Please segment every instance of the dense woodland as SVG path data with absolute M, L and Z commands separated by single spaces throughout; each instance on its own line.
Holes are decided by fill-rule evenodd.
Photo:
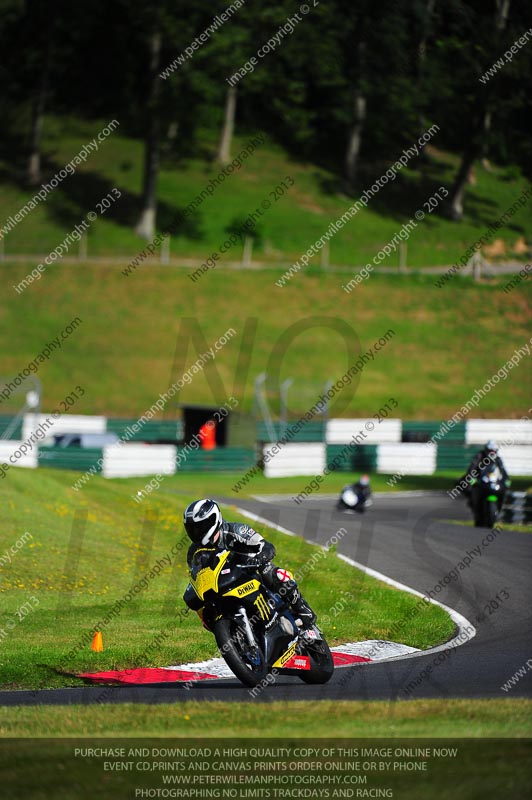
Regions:
M 292 154 L 333 170 L 343 191 L 352 195 L 380 165 L 384 167 L 434 123 L 439 124 L 438 146 L 458 153 L 460 160 L 447 211 L 458 222 L 463 214 L 463 195 L 471 167 L 478 160 L 516 165 L 532 179 L 532 2 L 526 0 L 309 0 L 304 16 L 297 1 L 238 0 L 229 15 L 166 79 L 160 74 L 231 5 L 227 0 L 143 0 L 93 0 L 89 4 L 52 0 L 0 0 L 0 20 L 2 149 L 22 182 L 35 186 L 41 181 L 41 138 L 47 115 L 108 121 L 117 118 L 122 132 L 145 141 L 144 183 L 136 231 L 149 238 L 154 232 L 158 165 L 168 162 L 176 164 L 193 154 L 226 161 L 231 153 L 231 133 L 263 130 Z M 279 45 L 231 87 L 228 80 L 297 13 L 301 17 L 290 34 L 283 32 Z M 218 152 L 202 153 L 201 131 L 217 132 Z M 529 38 L 506 60 L 503 54 L 529 30 Z M 479 79 L 502 57 L 503 65 L 484 81 Z

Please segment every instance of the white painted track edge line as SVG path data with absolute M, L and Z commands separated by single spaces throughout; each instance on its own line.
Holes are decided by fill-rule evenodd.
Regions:
M 458 628 L 458 633 L 451 639 L 439 645 L 404 656 L 393 657 L 387 660 L 395 660 L 407 657 L 417 657 L 438 652 L 462 645 L 471 640 L 477 633 L 476 629 L 465 616 L 440 601 L 428 597 L 421 592 L 377 571 L 365 566 L 342 554 L 338 554 L 338 558 L 369 575 L 393 587 L 424 599 L 428 603 L 439 606 L 447 613 Z
M 443 603 L 432 598 L 428 598 L 421 592 L 360 563 L 342 554 L 337 554 L 341 560 L 371 576 L 393 587 L 424 599 L 428 603 L 441 607 L 450 617 L 457 627 L 458 631 L 453 638 L 442 644 L 410 654 L 396 656 L 373 662 L 366 662 L 366 664 L 377 664 L 387 661 L 418 657 L 428 655 L 460 646 L 473 639 L 477 632 L 475 628 L 465 616 Z M 262 517 L 235 505 L 237 512 L 256 521 L 261 522 L 280 532 L 293 537 L 297 534 Z M 304 540 L 322 549 L 326 549 L 323 545 L 309 540 Z

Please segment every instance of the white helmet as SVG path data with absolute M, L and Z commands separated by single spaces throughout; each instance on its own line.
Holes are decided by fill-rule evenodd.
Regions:
M 497 444 L 494 440 L 490 439 L 486 444 L 485 448 L 488 452 L 490 454 L 494 453 L 492 454 L 496 455 L 498 452 L 499 448 Z
M 223 522 L 222 514 L 219 507 L 216 502 L 210 499 L 202 499 L 193 502 L 185 509 L 184 516 L 184 526 L 188 535 L 192 542 L 207 545 L 219 530 Z

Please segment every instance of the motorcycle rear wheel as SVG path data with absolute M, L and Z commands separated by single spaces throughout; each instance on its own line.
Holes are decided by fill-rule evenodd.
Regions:
M 229 667 L 244 685 L 255 687 L 264 680 L 268 673 L 268 669 L 263 654 L 258 645 L 251 651 L 243 630 L 235 621 L 227 619 L 221 619 L 214 626 L 214 635 L 222 656 Z

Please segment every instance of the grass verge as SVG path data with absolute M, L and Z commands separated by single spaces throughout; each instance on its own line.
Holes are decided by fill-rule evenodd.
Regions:
M 60 709 L 50 706 L 0 709 L 0 737 L 44 736 L 60 737 L 89 736 L 144 737 L 155 736 L 191 738 L 198 737 L 254 737 L 259 729 L 262 736 L 283 737 L 320 737 L 324 735 L 324 720 L 327 720 L 327 735 L 339 737 L 532 737 L 532 700 L 483 700 L 443 699 L 401 702 L 363 701 L 320 701 L 318 715 L 315 705 L 305 702 L 283 702 L 283 714 L 274 714 L 270 703 L 250 703 L 186 702 L 173 705 L 119 704 L 113 706 L 112 715 L 104 713 L 101 706 L 71 706 Z
M 182 528 L 182 513 L 187 503 L 205 491 L 205 477 L 192 479 L 182 495 L 156 494 L 144 509 L 131 499 L 131 484 L 94 477 L 81 494 L 70 489 L 74 473 L 41 469 L 10 471 L 2 484 L 3 527 L 0 536 L 0 552 L 8 552 L 26 531 L 32 536 L 3 568 L 0 661 L 2 687 L 11 688 L 71 685 L 76 682 L 53 671 L 79 672 L 139 666 L 163 666 L 216 656 L 214 638 L 201 628 L 195 615 L 178 614 L 184 607 L 181 597 L 187 581 L 185 558 L 188 542 Z M 394 624 L 394 639 L 422 649 L 450 638 L 454 627 L 446 613 L 436 606 L 426 606 L 411 614 L 419 599 L 382 584 L 340 561 L 332 548 L 326 553 L 297 537 L 291 538 L 260 525 L 256 527 L 278 547 L 277 562 L 303 575 L 301 588 L 319 616 L 330 620 L 323 630 L 331 643 L 385 637 Z M 89 633 L 96 627 L 103 631 L 104 653 L 92 653 Z M 209 476 L 209 489 L 216 491 L 216 480 Z M 115 603 L 125 601 L 119 610 Z
M 79 269 L 67 264 L 54 266 L 20 295 L 13 288 L 33 265 L 3 263 L 2 273 L 6 288 L 0 299 L 0 332 L 10 342 L 3 359 L 2 374 L 16 376 L 77 316 L 83 321 L 37 370 L 43 385 L 43 410 L 56 408 L 79 385 L 83 387 L 71 412 L 138 418 L 211 347 L 232 327 L 235 333 L 178 394 L 178 403 L 220 406 L 232 395 L 240 402 L 230 426 L 237 432 L 238 414 L 252 412 L 252 382 L 261 371 L 271 376 L 265 387 L 272 413 L 279 411 L 279 384 L 290 376 L 295 380 L 288 397 L 290 418 L 297 419 L 317 403 L 327 380 L 338 381 L 366 353 L 364 369 L 331 401 L 330 416 L 373 417 L 392 396 L 398 402 L 392 415 L 403 419 L 447 420 L 521 348 L 528 344 L 532 280 L 505 295 L 503 279 L 478 285 L 458 277 L 440 290 L 434 288 L 431 277 L 374 274 L 351 294 L 343 292 L 338 274 L 302 275 L 281 290 L 270 272 L 212 271 L 203 277 L 200 288 L 192 285 L 184 270 L 150 266 L 125 279 L 118 268 L 99 265 Z M 516 418 L 528 412 L 530 393 L 525 350 L 519 362 L 482 400 L 475 416 Z M 178 413 L 174 400 L 163 410 L 166 420 Z M 2 414 L 20 409 L 20 394 L 16 405 L 2 402 Z M 390 331 L 394 332 L 380 349 L 373 346 Z M 464 358 L 464 348 L 475 342 L 471 357 Z

